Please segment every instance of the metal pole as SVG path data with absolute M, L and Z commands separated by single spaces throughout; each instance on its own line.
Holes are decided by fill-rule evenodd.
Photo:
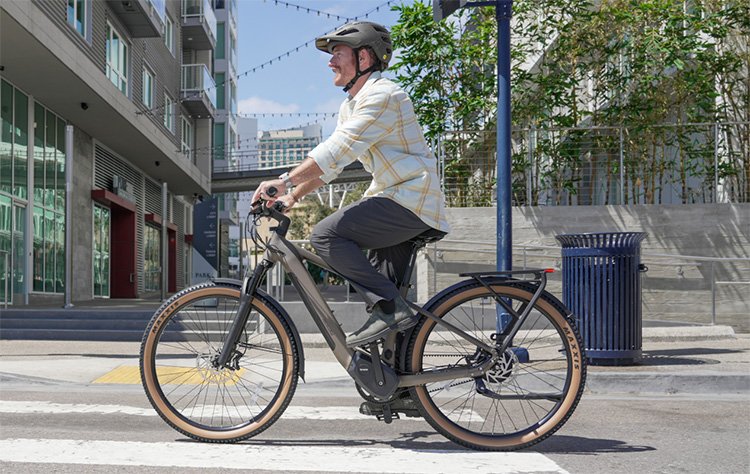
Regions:
M 239 262 L 238 269 L 239 273 L 238 278 L 242 280 L 243 274 L 243 250 L 244 244 L 243 246 L 244 234 L 244 223 L 240 220 L 239 227 Z
M 162 269 L 161 274 L 161 300 L 163 301 L 167 299 L 168 273 L 168 264 L 169 260 L 168 245 L 168 223 L 169 219 L 168 212 L 168 187 L 166 182 L 162 182 L 162 220 L 161 235 L 162 261 L 161 265 Z
M 711 261 L 711 289 L 712 311 L 712 315 L 711 324 L 714 325 L 716 324 L 716 302 L 715 267 L 715 262 Z
M 533 147 L 534 131 L 534 125 L 532 125 L 528 133 L 528 139 L 527 143 L 528 151 L 528 159 L 527 188 L 526 192 L 527 198 L 526 206 L 532 206 L 533 190 L 534 178 L 533 173 L 534 169 L 533 164 L 533 157 L 534 151 Z
M 620 126 L 619 131 L 620 144 L 619 155 L 619 164 L 620 186 L 620 205 L 625 205 L 625 196 L 624 189 L 625 185 L 624 176 L 624 137 L 623 128 L 624 127 Z
M 4 273 L 4 308 L 7 309 L 8 305 L 8 282 L 10 277 L 9 266 L 9 256 L 7 252 L 3 252 L 4 254 L 4 269 L 3 267 Z
M 66 160 L 65 165 L 66 183 L 65 192 L 66 196 L 65 209 L 66 216 L 65 229 L 65 281 L 64 308 L 73 308 L 72 299 L 72 252 L 73 248 L 72 241 L 72 224 L 74 221 L 72 214 L 73 163 L 73 147 L 74 129 L 72 125 L 66 125 L 65 133 L 66 147 Z
M 714 149 L 714 204 L 719 202 L 718 192 L 719 176 L 718 170 L 719 162 L 719 124 L 717 121 L 714 125 L 714 142 L 715 140 Z
M 511 197 L 511 104 L 510 73 L 511 69 L 510 52 L 510 39 L 511 35 L 510 24 L 512 13 L 512 0 L 497 0 L 496 6 L 497 32 L 497 178 L 497 270 L 502 271 L 512 270 L 512 220 Z M 497 309 L 497 330 L 500 334 L 506 325 L 510 318 L 498 304 Z

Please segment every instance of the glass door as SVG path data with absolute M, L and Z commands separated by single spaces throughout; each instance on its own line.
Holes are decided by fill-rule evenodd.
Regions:
M 18 297 L 22 297 L 26 291 L 25 284 L 25 256 L 26 252 L 25 247 L 25 240 L 24 236 L 26 223 L 26 206 L 15 202 L 14 208 L 13 231 L 13 237 L 11 255 L 11 266 L 13 274 L 12 294 Z
M 12 303 L 11 281 L 12 255 L 12 201 L 10 197 L 0 194 L 0 304 Z
M 111 213 L 110 209 L 96 205 L 95 204 L 93 212 L 93 229 L 94 233 L 93 252 L 93 289 L 94 297 L 103 297 L 108 298 L 110 295 L 110 265 Z

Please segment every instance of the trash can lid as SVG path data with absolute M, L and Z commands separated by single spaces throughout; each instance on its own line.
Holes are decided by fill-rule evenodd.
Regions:
M 592 233 L 560 234 L 555 237 L 563 248 L 603 248 L 608 249 L 631 248 L 639 245 L 646 237 L 648 233 L 642 232 L 590 232 Z

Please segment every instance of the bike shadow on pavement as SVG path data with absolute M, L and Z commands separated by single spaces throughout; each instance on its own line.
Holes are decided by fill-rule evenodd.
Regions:
M 242 445 L 265 446 L 306 446 L 359 447 L 390 447 L 396 449 L 406 449 L 420 451 L 430 450 L 451 451 L 474 451 L 442 438 L 438 433 L 431 431 L 419 431 L 410 433 L 402 433 L 400 437 L 392 439 L 322 439 L 318 440 L 312 439 L 267 439 L 255 438 L 242 441 L 235 444 Z M 190 439 L 180 438 L 177 442 L 200 443 L 202 442 Z
M 657 449 L 651 446 L 634 445 L 622 440 L 589 438 L 565 435 L 554 435 L 540 443 L 532 446 L 526 450 L 539 452 L 544 454 L 551 453 L 580 454 L 626 453 L 632 453 L 641 452 L 654 451 Z

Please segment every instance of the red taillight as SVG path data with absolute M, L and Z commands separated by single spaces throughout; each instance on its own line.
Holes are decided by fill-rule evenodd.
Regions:
M 555 271 L 555 269 L 551 268 L 546 268 L 545 270 L 544 268 L 544 273 L 554 273 Z

